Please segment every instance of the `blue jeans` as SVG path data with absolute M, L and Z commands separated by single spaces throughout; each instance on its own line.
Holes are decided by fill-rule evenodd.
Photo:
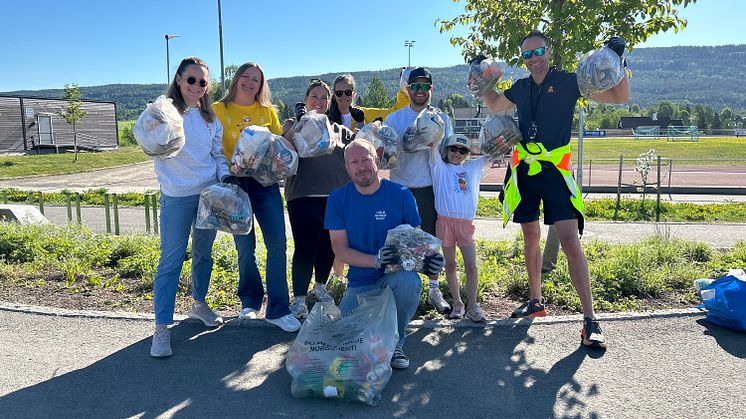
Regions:
M 286 242 L 284 208 L 278 184 L 265 187 L 252 178 L 241 178 L 241 188 L 248 193 L 254 215 L 261 229 L 267 251 L 266 270 L 265 274 L 267 287 L 268 300 L 265 318 L 274 319 L 290 314 L 286 266 Z M 255 254 L 256 242 L 255 228 L 249 235 L 234 235 L 235 246 L 238 252 L 239 268 L 239 281 L 237 293 L 244 308 L 260 309 L 264 298 L 264 289 Z
M 199 195 L 195 195 L 183 197 L 171 197 L 161 193 L 160 202 L 160 247 L 161 253 L 154 283 L 154 293 L 153 300 L 156 324 L 172 324 L 179 278 L 185 258 L 190 232 L 192 236 L 192 266 L 191 270 L 192 284 L 192 296 L 194 300 L 205 301 L 210 279 L 213 264 L 212 249 L 216 234 L 216 230 L 194 228 L 199 200 Z
M 388 285 L 392 289 L 397 309 L 397 323 L 399 331 L 399 339 L 398 346 L 402 346 L 406 337 L 406 329 L 409 323 L 414 316 L 419 304 L 422 286 L 422 281 L 420 277 L 416 272 L 410 271 L 400 271 L 385 275 L 373 283 L 366 285 L 355 287 L 348 287 L 340 303 L 339 307 L 342 313 L 347 313 L 356 308 L 359 304 L 357 297 L 358 294 L 379 288 L 383 288 Z

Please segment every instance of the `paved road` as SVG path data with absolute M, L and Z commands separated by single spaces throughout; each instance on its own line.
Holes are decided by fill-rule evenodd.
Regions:
M 421 327 L 414 330 L 406 346 L 412 365 L 407 371 L 395 371 L 378 406 L 309 399 L 295 399 L 290 393 L 290 377 L 284 369 L 284 356 L 294 336 L 256 321 L 209 331 L 197 323 L 182 322 L 173 327 L 173 358 L 153 359 L 148 356 L 152 321 L 29 314 L 0 310 L 0 366 L 0 412 L 6 418 L 163 417 L 469 417 L 742 417 L 746 399 L 743 385 L 746 374 L 746 336 L 705 323 L 700 314 L 604 321 L 605 332 L 614 345 L 605 354 L 578 348 L 578 317 L 519 323 L 502 322 L 484 327 Z

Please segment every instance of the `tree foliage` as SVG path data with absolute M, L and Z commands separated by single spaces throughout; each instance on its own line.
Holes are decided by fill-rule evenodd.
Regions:
M 59 115 L 69 124 L 73 126 L 74 161 L 78 161 L 77 133 L 76 126 L 78 121 L 85 117 L 86 111 L 82 109 L 81 93 L 78 88 L 78 84 L 65 84 L 63 96 L 63 100 L 67 101 L 67 105 L 60 111 Z
M 542 30 L 550 39 L 553 63 L 559 68 L 572 69 L 577 63 L 577 54 L 598 48 L 606 38 L 616 35 L 624 37 L 630 47 L 639 44 L 653 35 L 671 29 L 678 31 L 686 26 L 687 21 L 679 16 L 675 6 L 693 4 L 695 0 L 465 0 L 465 13 L 448 20 L 439 19 L 436 23 L 441 33 L 451 31 L 457 26 L 469 27 L 469 34 L 465 36 L 455 36 L 451 38 L 452 45 L 461 47 L 464 58 L 472 56 L 479 52 L 506 60 L 512 66 L 519 62 L 518 55 L 521 38 L 534 29 Z
M 374 75 L 371 81 L 367 88 L 366 92 L 361 101 L 361 105 L 367 107 L 384 108 L 388 108 L 392 106 L 394 102 L 389 96 L 387 91 L 381 79 Z

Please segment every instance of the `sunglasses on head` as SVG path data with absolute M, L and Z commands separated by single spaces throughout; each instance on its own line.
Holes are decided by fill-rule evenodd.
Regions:
M 432 86 L 431 87 L 431 83 L 423 82 L 421 83 L 412 83 L 408 86 L 412 89 L 413 92 L 422 91 L 426 92 L 430 90 Z
M 352 96 L 353 92 L 353 90 L 352 89 L 348 89 L 346 90 L 337 90 L 334 92 L 337 97 L 341 97 L 344 95 L 349 97 Z
M 328 83 L 318 78 L 314 78 L 310 79 L 308 84 L 309 86 L 314 85 L 321 85 L 325 84 L 328 85 Z
M 544 55 L 546 51 L 546 47 L 538 47 L 538 48 L 531 50 L 522 51 L 520 55 L 525 60 L 529 60 L 532 56 L 533 55 L 537 55 L 535 56 L 539 57 Z
M 461 154 L 462 155 L 466 155 L 468 152 L 469 151 L 465 148 L 457 146 L 449 146 L 447 147 L 448 151 Z
M 192 76 L 188 76 L 186 80 L 189 85 L 193 85 L 198 82 L 200 87 L 207 87 L 208 83 L 205 79 L 201 79 L 200 78 L 199 83 L 196 78 Z

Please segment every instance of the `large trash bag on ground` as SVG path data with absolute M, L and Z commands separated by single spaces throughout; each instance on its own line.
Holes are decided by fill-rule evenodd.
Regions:
M 733 274 L 737 272 L 728 272 L 731 274 L 719 278 L 701 288 L 700 293 L 703 298 L 704 305 L 708 312 L 706 318 L 707 321 L 730 329 L 746 332 L 746 277 L 741 269 L 739 276 Z
M 581 58 L 576 70 L 577 81 L 581 93 L 584 97 L 589 98 L 594 95 L 617 86 L 624 76 L 624 69 L 621 58 L 616 52 L 605 46 L 589 52 Z
M 430 149 L 443 139 L 445 131 L 445 123 L 439 114 L 439 109 L 427 107 L 421 111 L 411 126 L 407 128 L 402 136 L 403 148 L 404 152 L 413 152 Z
M 271 144 L 273 135 L 266 127 L 258 126 L 249 126 L 242 130 L 233 152 L 230 163 L 231 172 L 238 176 L 252 176 L 256 174 Z
M 224 183 L 218 183 L 205 188 L 200 195 L 197 217 L 195 227 L 201 229 L 215 229 L 238 235 L 244 235 L 249 234 L 252 228 L 253 213 L 248 194 L 237 185 Z
M 522 135 L 513 118 L 507 115 L 495 115 L 488 118 L 482 126 L 480 133 L 478 142 L 480 146 L 482 154 L 486 155 L 489 160 L 498 160 L 510 153 L 514 146 L 521 142 Z
M 286 368 L 292 379 L 291 392 L 296 397 L 309 397 L 362 402 L 373 406 L 381 400 L 381 394 L 392 373 L 390 364 L 394 349 L 399 338 L 396 307 L 393 293 L 389 287 L 358 294 L 359 307 L 351 312 L 341 315 L 338 307 L 332 302 L 319 302 L 314 305 L 287 354 Z
M 274 184 L 288 177 L 296 174 L 298 166 L 298 155 L 286 139 L 281 136 L 276 135 L 272 135 L 271 143 L 259 167 L 253 176 L 261 185 L 266 187 Z
M 161 159 L 169 159 L 175 157 L 185 144 L 185 135 L 183 125 L 183 119 L 170 98 L 161 95 L 141 113 L 133 128 L 133 135 L 145 154 Z
M 474 63 L 470 64 L 467 82 L 467 88 L 474 96 L 478 98 L 483 96 L 489 92 L 494 90 L 497 83 L 502 75 L 502 71 L 498 64 L 494 60 L 487 58 L 478 63 Z
M 399 260 L 397 264 L 391 264 L 386 266 L 386 273 L 404 270 L 409 271 L 423 272 L 425 257 L 439 252 L 441 245 L 441 240 L 419 228 L 415 228 L 407 224 L 402 224 L 388 231 L 385 242 L 385 245 L 395 246 Z
M 305 113 L 292 127 L 290 137 L 297 151 L 299 157 L 304 158 L 308 158 L 320 156 L 331 153 L 336 146 L 341 146 L 341 141 L 339 133 L 335 132 L 332 128 L 327 116 L 313 111 Z
M 383 124 L 379 121 L 375 121 L 364 126 L 355 135 L 355 139 L 364 139 L 371 143 L 376 149 L 377 154 L 379 161 L 379 168 L 384 170 L 398 167 L 398 158 L 402 148 L 402 143 L 401 139 L 394 129 L 388 126 Z

